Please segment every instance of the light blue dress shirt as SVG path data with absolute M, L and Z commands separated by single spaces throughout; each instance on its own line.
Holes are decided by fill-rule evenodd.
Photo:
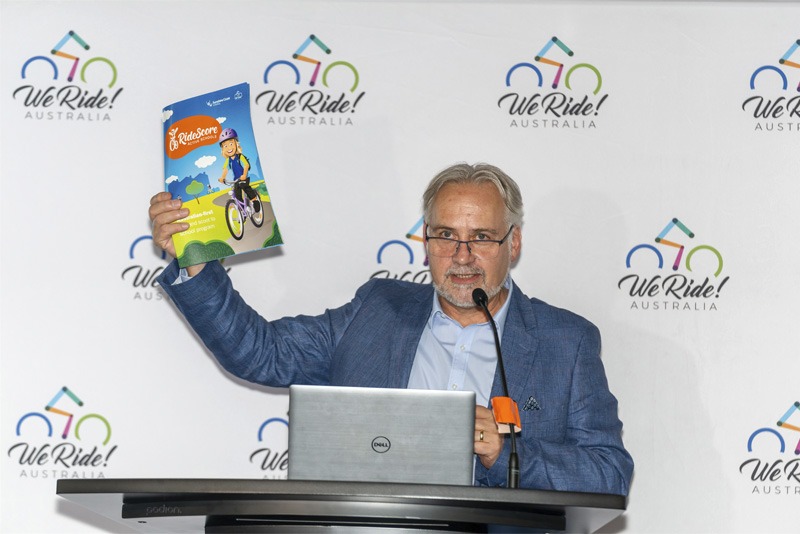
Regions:
M 408 389 L 466 390 L 476 392 L 476 404 L 488 407 L 497 361 L 497 356 L 492 329 L 488 322 L 470 325 L 464 327 L 444 313 L 439 302 L 438 296 L 435 292 L 431 315 L 424 329 L 418 345 L 408 384 Z M 508 291 L 508 296 L 498 312 L 494 316 L 498 331 L 498 335 L 501 339 L 512 293 L 512 282 L 509 275 L 504 284 Z

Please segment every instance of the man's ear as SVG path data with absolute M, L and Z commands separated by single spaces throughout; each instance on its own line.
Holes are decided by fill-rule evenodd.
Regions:
M 522 237 L 521 230 L 518 226 L 515 226 L 512 232 L 511 239 L 511 250 L 512 254 L 511 259 L 512 263 L 518 259 L 521 252 L 522 241 Z

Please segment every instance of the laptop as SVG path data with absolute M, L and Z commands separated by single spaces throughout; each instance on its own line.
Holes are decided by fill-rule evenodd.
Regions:
M 475 392 L 323 386 L 291 385 L 290 390 L 289 419 L 289 454 L 288 479 L 295 480 L 357 481 L 457 485 L 472 485 L 475 402 Z

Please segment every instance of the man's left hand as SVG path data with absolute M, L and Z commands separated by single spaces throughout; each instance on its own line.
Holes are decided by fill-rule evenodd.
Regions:
M 504 438 L 499 434 L 493 413 L 490 409 L 482 406 L 476 406 L 475 433 L 474 451 L 478 456 L 483 466 L 488 469 L 493 466 L 500 454 L 504 443 Z

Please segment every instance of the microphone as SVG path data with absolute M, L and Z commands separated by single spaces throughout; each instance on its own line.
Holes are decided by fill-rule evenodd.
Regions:
M 521 424 L 517 404 L 510 398 L 501 350 L 500 340 L 495 322 L 488 308 L 488 296 L 482 288 L 475 288 L 472 294 L 473 300 L 478 307 L 482 308 L 488 318 L 494 337 L 504 397 L 496 397 L 491 399 L 495 419 L 498 424 L 508 424 L 510 439 L 510 449 L 507 488 L 518 488 L 520 472 L 515 438 L 516 428 L 521 428 Z

